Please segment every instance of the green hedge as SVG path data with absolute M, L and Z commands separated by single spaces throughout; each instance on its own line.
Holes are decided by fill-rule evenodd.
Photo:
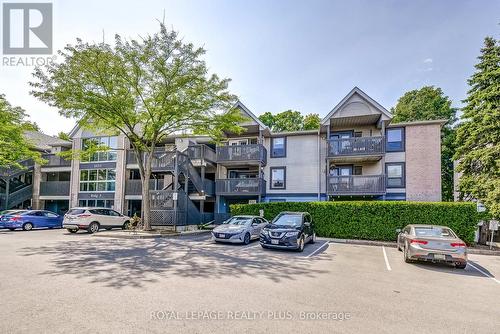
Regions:
M 432 202 L 367 201 L 325 202 L 277 202 L 253 204 L 236 204 L 230 206 L 231 214 L 236 215 L 248 214 L 253 215 L 259 215 L 259 209 L 263 209 L 265 218 L 271 220 L 279 213 L 283 211 L 305 211 L 311 213 L 318 235 L 326 237 L 352 239 L 380 240 L 387 241 L 396 240 L 396 229 L 401 228 L 409 224 L 424 224 L 443 225 L 452 228 L 466 243 L 470 244 L 474 242 L 474 233 L 479 216 L 474 203 Z

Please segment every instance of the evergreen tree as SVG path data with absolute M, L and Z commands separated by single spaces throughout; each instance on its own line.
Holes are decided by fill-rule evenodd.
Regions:
M 468 81 L 470 87 L 467 98 L 463 101 L 466 105 L 463 109 L 462 121 L 458 128 L 456 138 L 457 151 L 454 158 L 459 160 L 458 171 L 462 173 L 459 185 L 461 196 L 466 199 L 478 199 L 486 206 L 495 217 L 500 217 L 500 87 L 500 41 L 487 37 L 481 50 L 481 54 L 478 58 L 479 62 L 475 65 L 476 71 Z

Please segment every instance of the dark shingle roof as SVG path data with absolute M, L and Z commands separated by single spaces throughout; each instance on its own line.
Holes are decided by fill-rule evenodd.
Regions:
M 37 131 L 25 131 L 24 135 L 26 139 L 32 143 L 37 149 L 42 150 L 49 150 L 55 146 L 60 146 L 71 147 L 72 143 L 69 141 L 63 140 L 57 137 L 50 136 Z

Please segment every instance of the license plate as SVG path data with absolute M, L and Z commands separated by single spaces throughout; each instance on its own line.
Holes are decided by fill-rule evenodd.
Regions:
M 445 258 L 445 255 L 441 254 L 434 254 L 434 259 L 439 260 L 445 260 L 446 256 Z
M 219 234 L 219 238 L 225 238 L 225 234 Z
M 275 245 L 279 244 L 279 240 L 272 239 L 271 242 L 271 244 L 277 244 Z

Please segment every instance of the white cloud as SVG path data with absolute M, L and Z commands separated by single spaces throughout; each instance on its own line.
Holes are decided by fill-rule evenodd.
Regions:
M 427 64 L 433 63 L 433 59 L 431 58 L 428 58 L 424 59 L 423 63 L 424 62 L 425 63 L 429 63 Z

